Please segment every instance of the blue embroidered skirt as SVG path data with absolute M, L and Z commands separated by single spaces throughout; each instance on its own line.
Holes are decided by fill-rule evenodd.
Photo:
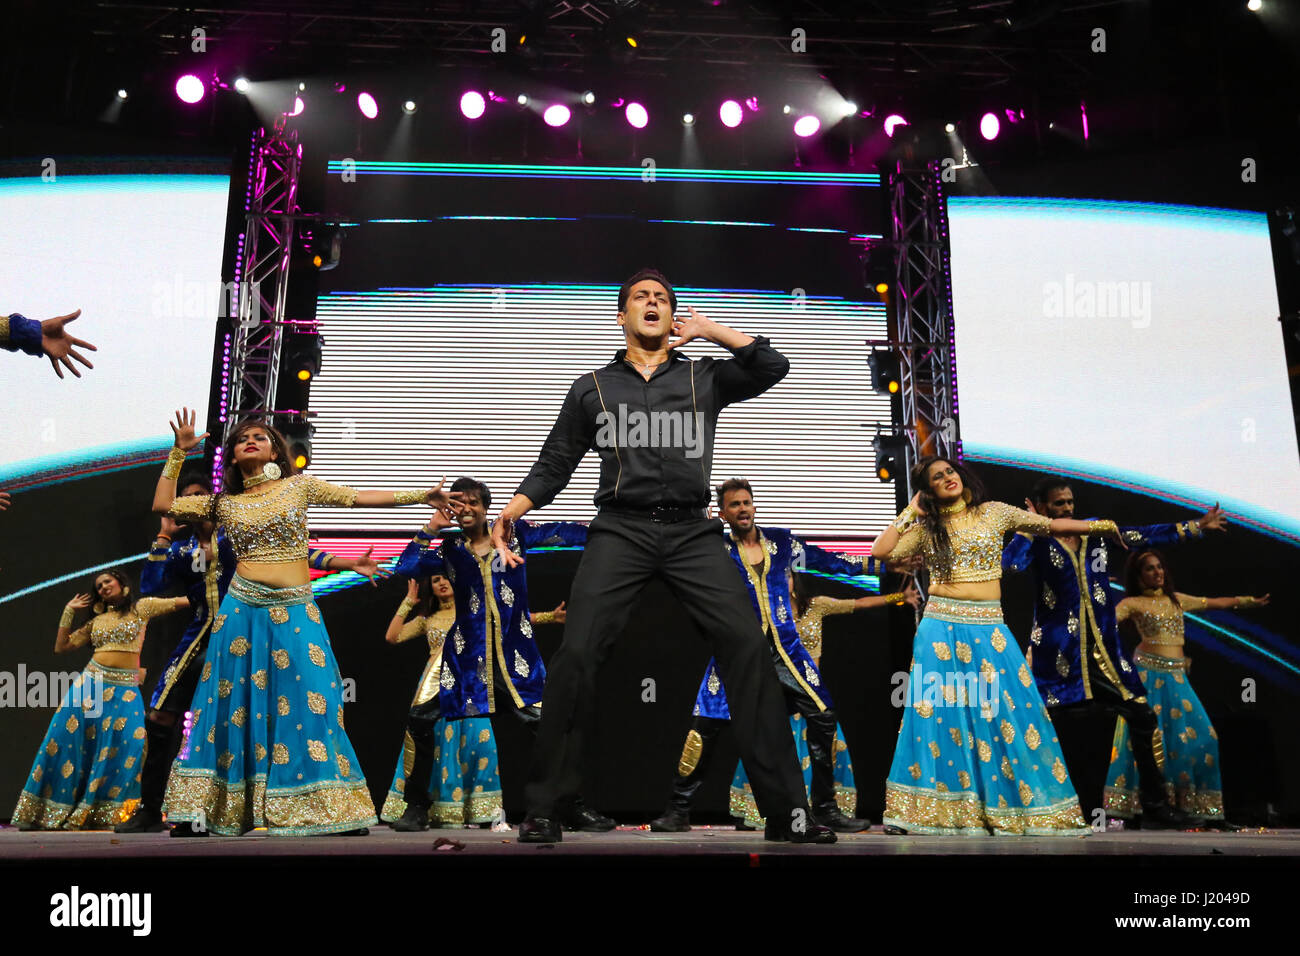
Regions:
M 68 689 L 40 747 L 12 817 L 12 824 L 45 829 L 109 829 L 131 815 L 140 797 L 141 768 L 145 754 L 144 706 L 139 686 L 141 671 L 106 667 L 92 660 Z
M 1150 704 L 1157 715 L 1158 735 L 1157 754 L 1163 747 L 1163 766 L 1170 803 L 1197 819 L 1223 819 L 1222 788 L 1217 735 L 1199 699 L 1186 678 L 1186 660 L 1139 652 L 1134 658 Z M 1136 764 L 1126 723 L 1122 718 L 1117 720 L 1105 793 L 1105 807 L 1108 814 L 1126 819 L 1141 813 Z
M 839 810 L 850 817 L 855 816 L 857 805 L 857 791 L 850 758 L 842 730 L 837 724 L 834 745 L 834 793 Z M 738 766 L 730 788 L 730 812 L 733 817 L 741 818 L 750 826 L 757 828 L 766 825 L 763 817 L 759 814 L 749 781 L 742 762 Z M 796 713 L 790 717 L 791 728 L 795 741 L 796 752 L 803 773 L 805 788 L 811 800 L 811 762 L 806 739 L 807 724 L 802 715 Z
M 279 589 L 235 576 L 215 618 L 198 687 L 194 695 L 190 736 L 170 775 L 164 807 L 169 822 L 197 822 L 216 834 L 236 835 L 261 826 L 277 837 L 336 833 L 377 823 L 365 780 L 344 729 L 342 679 L 309 585 Z
M 915 636 L 911 669 L 902 704 L 904 713 L 892 765 L 887 780 L 884 822 L 915 833 L 980 836 L 986 834 L 1085 835 L 1089 832 L 1063 762 L 1053 726 L 1021 652 L 1002 619 L 999 601 L 970 601 L 931 596 Z
M 497 750 L 489 717 L 483 716 L 450 721 L 442 718 L 434 726 L 435 739 L 434 762 L 430 778 L 425 784 L 431 800 L 428 817 L 432 824 L 474 824 L 491 822 L 502 802 Z M 414 745 L 408 732 L 380 818 L 389 822 L 399 819 L 406 810 L 405 791 L 408 775 L 415 759 Z M 426 702 L 439 692 L 441 654 L 429 658 L 411 705 Z

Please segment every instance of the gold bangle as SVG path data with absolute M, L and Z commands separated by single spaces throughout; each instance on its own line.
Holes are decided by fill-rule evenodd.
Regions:
M 59 628 L 69 627 L 70 629 L 75 619 L 75 611 L 70 607 L 65 606 L 59 622 Z
M 1118 533 L 1118 528 L 1115 522 L 1109 519 L 1099 519 L 1088 522 L 1088 533 L 1093 534 L 1113 534 Z
M 914 523 L 917 517 L 917 511 L 910 503 L 897 517 L 891 525 L 900 534 L 905 532 L 910 525 Z
M 906 603 L 906 598 L 903 592 L 893 592 L 882 596 L 889 605 L 901 605 Z
M 400 604 L 395 615 L 404 619 L 415 607 L 415 605 L 409 598 L 405 598 Z
M 1237 598 L 1238 606 L 1240 608 L 1255 606 L 1256 602 L 1254 596 L 1242 596 Z
M 427 499 L 428 494 L 428 490 L 410 490 L 406 491 L 394 491 L 394 503 L 399 506 L 422 503 Z
M 186 452 L 177 446 L 173 446 L 170 451 L 162 473 L 162 478 L 170 480 L 176 480 L 179 476 L 186 459 Z

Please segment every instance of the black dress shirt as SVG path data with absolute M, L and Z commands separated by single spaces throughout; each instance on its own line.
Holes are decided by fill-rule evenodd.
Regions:
M 537 460 L 515 493 L 526 495 L 537 509 L 546 506 L 564 489 L 587 450 L 595 449 L 601 459 L 600 480 L 594 504 L 639 509 L 658 507 L 704 508 L 709 500 L 714 434 L 719 414 L 724 406 L 758 396 L 787 375 L 789 361 L 761 336 L 733 353 L 734 359 L 691 359 L 674 349 L 647 381 L 626 359 L 626 350 L 619 350 L 609 365 L 579 377 L 571 386 Z

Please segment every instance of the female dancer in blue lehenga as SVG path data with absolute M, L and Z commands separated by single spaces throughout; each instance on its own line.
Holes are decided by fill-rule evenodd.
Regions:
M 225 448 L 224 493 L 175 498 L 176 474 L 186 452 L 202 440 L 194 435 L 192 412 L 177 412 L 176 445 L 157 487 L 153 509 L 183 521 L 212 520 L 224 526 L 238 560 L 235 576 L 215 618 L 198 686 L 188 746 L 172 767 L 163 808 L 170 821 L 189 825 L 188 831 L 235 835 L 264 826 L 270 835 L 360 834 L 377 819 L 365 780 L 343 725 L 342 678 L 309 583 L 307 510 L 309 505 L 380 507 L 426 502 L 445 509 L 451 498 L 439 488 L 409 492 L 359 491 L 294 472 L 283 435 L 259 420 L 242 421 L 230 432 Z
M 91 619 L 75 631 L 72 626 L 77 612 L 91 606 L 91 595 L 81 593 L 66 605 L 56 636 L 55 653 L 61 653 L 91 643 L 95 649 L 90 662 L 66 692 L 37 754 L 10 822 L 24 829 L 109 829 L 130 815 L 140 797 L 141 766 L 146 753 L 145 712 L 139 688 L 143 675 L 138 663 L 148 619 L 188 607 L 188 598 L 135 598 L 124 572 L 113 570 L 97 574 L 92 585 L 98 597 Z
M 823 621 L 826 616 L 852 613 L 859 610 L 907 603 L 919 608 L 921 595 L 910 582 L 905 591 L 892 594 L 846 599 L 837 599 L 822 595 L 810 596 L 799 574 L 790 578 L 794 606 L 796 626 L 800 639 L 816 666 L 821 667 Z M 834 742 L 834 795 L 840 811 L 849 817 L 856 817 L 857 791 L 850 755 L 842 730 L 837 724 Z M 741 820 L 739 829 L 756 829 L 766 824 L 759 813 L 743 763 L 739 763 L 730 788 L 730 811 L 732 816 Z M 790 718 L 792 732 L 795 738 L 796 752 L 805 780 L 805 788 L 810 790 L 812 771 L 806 736 L 807 726 L 801 714 L 795 713 Z
M 985 501 L 980 484 L 961 463 L 929 456 L 912 468 L 911 483 L 918 491 L 900 517 L 875 539 L 873 555 L 893 561 L 920 552 L 931 575 L 930 597 L 914 638 L 912 662 L 897 745 L 886 785 L 885 831 L 959 835 L 1088 833 L 1052 724 L 1022 654 L 1001 616 L 1000 587 L 1003 535 L 1011 530 L 1040 534 L 1117 534 L 1114 522 L 1049 519 L 996 501 Z
M 1133 659 L 1158 723 L 1157 756 L 1163 752 L 1163 768 L 1170 802 L 1204 827 L 1233 830 L 1241 828 L 1224 820 L 1217 734 L 1203 705 L 1187 679 L 1188 661 L 1184 654 L 1184 611 L 1265 606 L 1270 596 L 1206 598 L 1176 592 L 1162 554 L 1152 548 L 1131 556 L 1126 569 L 1126 596 L 1116 608 L 1117 622 L 1131 621 L 1141 639 Z M 1127 819 L 1141 812 L 1136 763 L 1125 720 L 1117 720 L 1105 793 L 1106 813 Z

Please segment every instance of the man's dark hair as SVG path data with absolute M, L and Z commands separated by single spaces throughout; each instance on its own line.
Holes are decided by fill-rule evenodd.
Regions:
M 677 299 L 673 288 L 664 275 L 656 270 L 648 268 L 644 268 L 625 281 L 620 288 L 618 299 L 618 308 L 619 312 L 625 311 L 628 297 L 632 286 L 644 280 L 653 280 L 664 286 L 668 294 L 671 309 L 675 312 L 677 308 Z
M 743 490 L 749 493 L 752 499 L 753 495 L 750 483 L 746 479 L 740 478 L 730 478 L 716 487 L 717 504 L 720 510 L 724 505 L 726 495 L 731 492 Z
M 198 485 L 202 487 L 205 493 L 212 494 L 212 484 L 210 476 L 204 472 L 196 470 L 189 470 L 181 474 L 176 485 L 178 491 L 192 485 Z
M 1030 493 L 1031 500 L 1036 504 L 1046 502 L 1048 495 L 1059 488 L 1070 487 L 1070 483 L 1064 476 L 1050 475 L 1040 478 L 1033 486 Z
M 460 477 L 453 482 L 450 490 L 454 492 L 472 492 L 478 495 L 486 511 L 491 505 L 491 494 L 487 485 L 471 477 Z

